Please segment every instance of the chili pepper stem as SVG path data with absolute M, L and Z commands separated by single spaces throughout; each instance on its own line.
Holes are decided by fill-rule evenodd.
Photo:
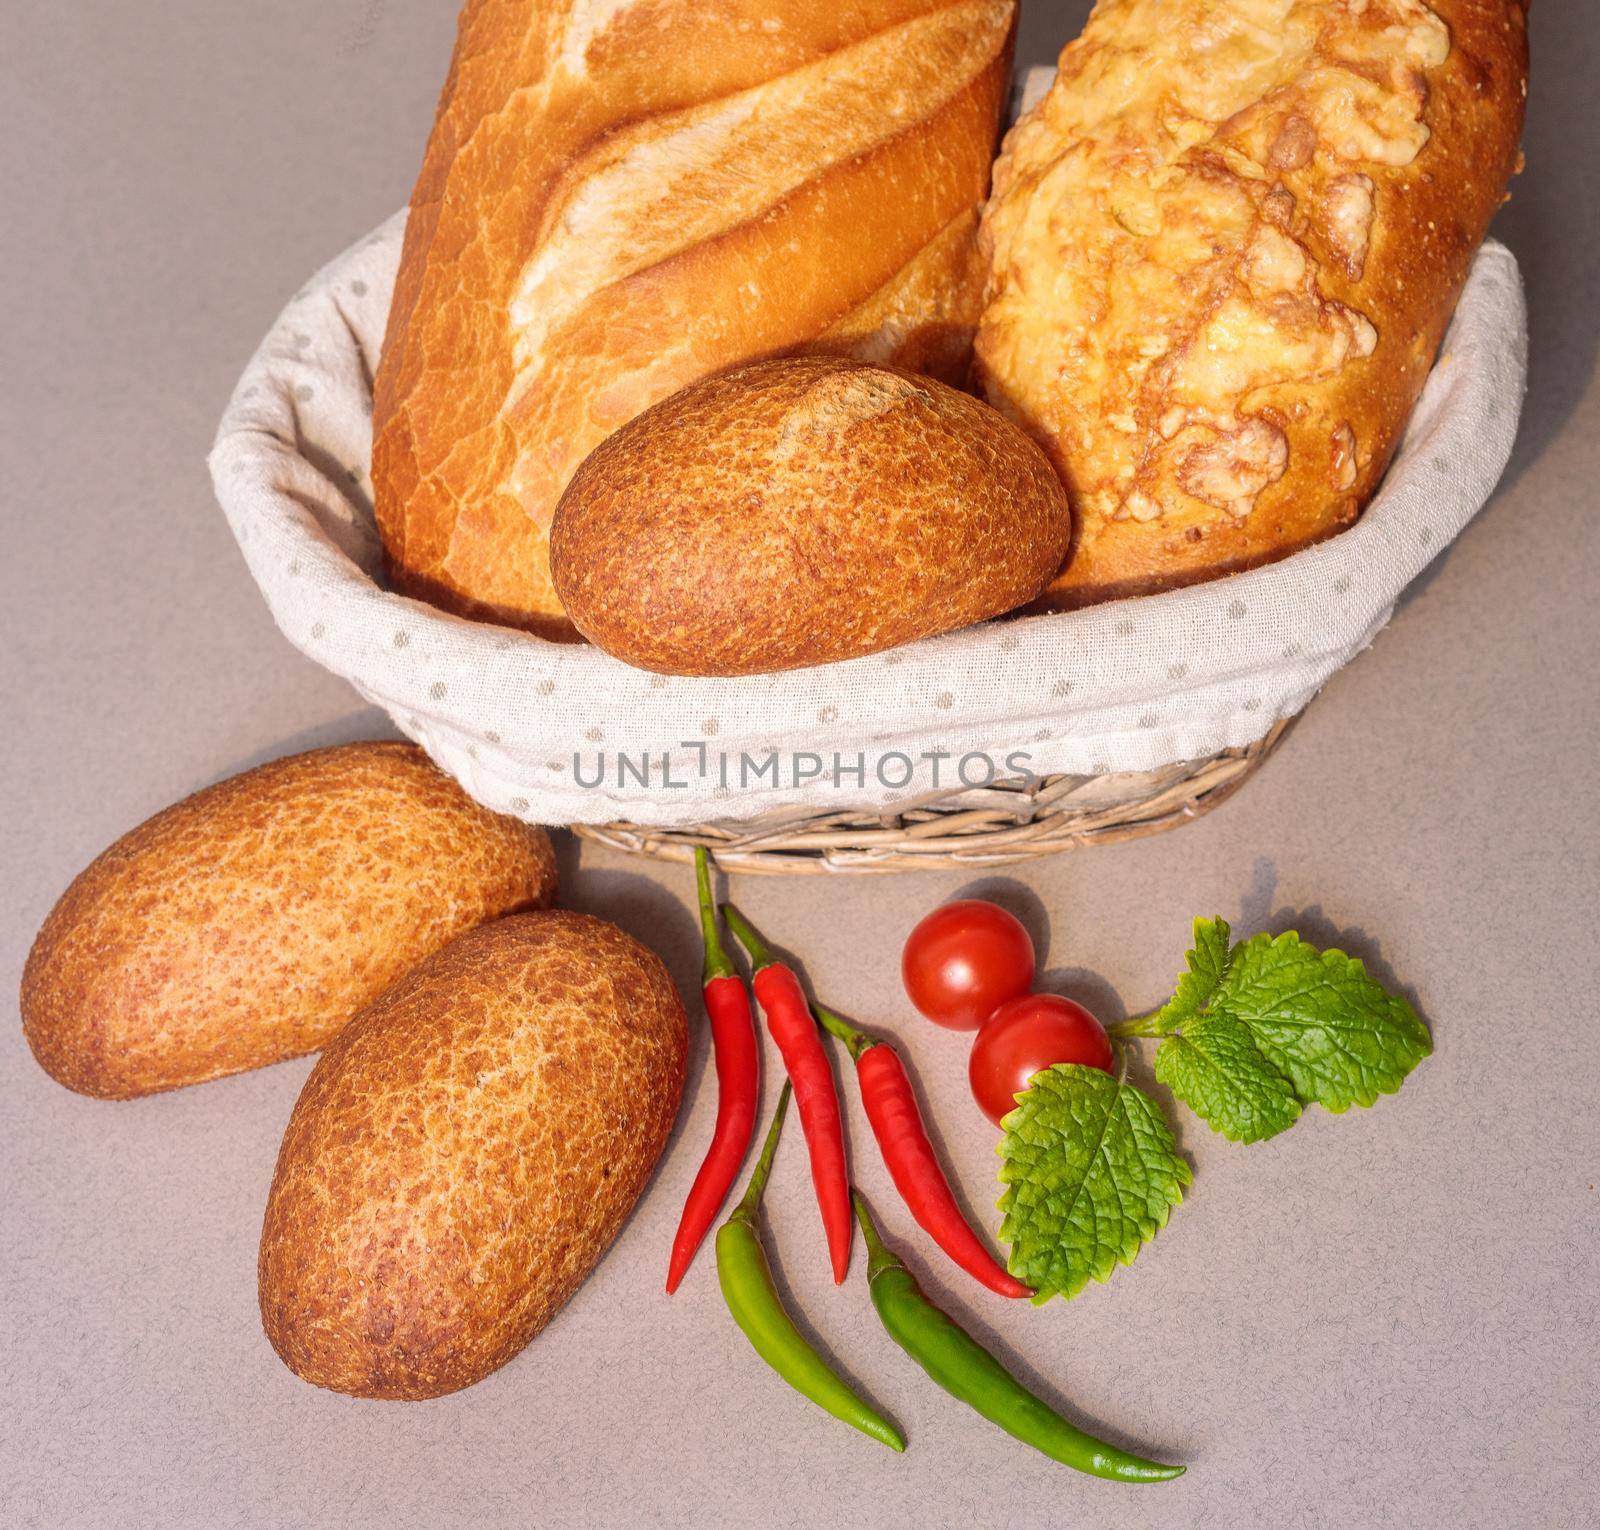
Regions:
M 786 1081 L 782 1088 L 766 1138 L 745 1193 L 732 1215 L 753 1222 L 759 1209 L 772 1165 L 792 1091 L 792 1085 Z
M 1144 1014 L 1127 1018 L 1106 1027 L 1107 1034 L 1111 1037 L 1121 1039 L 1128 1039 L 1140 1037 L 1158 1037 L 1166 1034 L 1166 1028 L 1158 1023 L 1162 1011 L 1158 1009 Z
M 753 973 L 777 963 L 777 958 L 758 933 L 731 903 L 725 902 L 721 906 L 722 913 L 734 935 L 749 955 Z
M 696 846 L 695 857 L 699 908 L 704 946 L 703 984 L 720 977 L 737 977 L 737 969 L 722 942 L 717 923 L 716 910 L 711 888 L 709 855 L 703 846 Z
M 852 1026 L 839 1015 L 823 1006 L 812 1004 L 813 1012 L 822 1028 L 841 1042 L 849 1052 L 853 1060 L 859 1061 L 863 1053 L 872 1046 L 882 1044 L 878 1039 Z
M 885 1270 L 904 1267 L 903 1261 L 886 1245 L 879 1234 L 866 1202 L 860 1192 L 852 1189 L 852 1201 L 868 1252 L 868 1277 L 869 1283 Z

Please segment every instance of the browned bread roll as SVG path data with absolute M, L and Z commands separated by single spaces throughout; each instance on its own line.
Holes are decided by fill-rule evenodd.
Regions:
M 1193 582 L 1275 559 L 1350 524 L 1378 485 L 1417 398 L 1476 251 L 1516 163 L 1527 81 L 1526 4 L 1513 0 L 1100 0 L 1082 36 L 1064 50 L 1053 89 L 1008 135 L 981 233 L 993 267 L 977 343 L 977 371 L 989 398 L 1042 441 L 1071 490 L 1078 528 L 1072 557 L 1044 601 L 1061 607 Z
M 1009 70 L 1014 0 L 702 0 L 466 0 L 451 70 L 413 200 L 375 393 L 373 476 L 378 524 L 397 586 L 454 611 L 570 637 L 550 582 L 546 536 L 556 501 L 580 460 L 616 427 L 693 380 L 746 360 L 814 346 L 959 378 L 965 368 L 983 284 L 974 241 Z
M 608 439 L 581 466 L 557 508 L 550 540 L 556 588 L 581 633 L 609 652 L 639 667 L 689 676 L 764 673 L 872 653 L 1012 610 L 1034 596 L 1061 564 L 1072 530 L 1065 493 L 1043 453 L 1025 434 L 984 403 L 932 379 L 843 358 L 806 357 L 759 363 L 697 383 L 652 408 Z
M 341 1032 L 311 1071 L 288 1124 L 268 1200 L 258 1262 L 260 1309 L 268 1338 L 289 1367 L 308 1382 L 363 1397 L 420 1399 L 467 1387 L 513 1357 L 537 1334 L 589 1273 L 625 1221 L 664 1147 L 680 1102 L 686 1054 L 686 1015 L 660 958 L 614 926 L 587 915 L 553 912 L 512 917 L 465 934 L 407 975 Z
M 25 964 L 20 1000 L 25 1035 L 42 1067 L 67 1088 L 102 1097 L 129 1098 L 250 1069 L 315 1050 L 400 974 L 463 930 L 514 909 L 546 906 L 554 896 L 557 866 L 545 831 L 487 811 L 408 743 L 361 743 L 319 750 L 271 762 L 185 798 L 117 841 L 75 879 L 45 921 Z

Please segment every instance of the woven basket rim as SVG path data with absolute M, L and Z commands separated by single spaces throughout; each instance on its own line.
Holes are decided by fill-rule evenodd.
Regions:
M 959 799 L 980 795 L 957 789 L 903 808 L 896 816 L 829 811 L 798 819 L 790 809 L 765 816 L 786 820 L 763 830 L 763 819 L 713 822 L 682 829 L 663 829 L 620 821 L 604 825 L 573 824 L 572 832 L 592 842 L 670 862 L 689 863 L 701 845 L 722 870 L 769 875 L 863 874 L 1015 865 L 1064 850 L 1146 837 L 1190 823 L 1224 803 L 1256 772 L 1297 721 L 1287 717 L 1252 744 L 1158 771 L 1085 777 L 1059 775 L 1043 778 L 1032 786 L 987 787 L 982 794 L 1015 798 L 1011 805 L 969 806 Z M 1074 784 L 1091 784 L 1103 794 L 1118 781 L 1129 783 L 1128 799 L 1101 809 L 1061 805 Z M 1135 785 L 1145 782 L 1151 787 L 1141 796 Z

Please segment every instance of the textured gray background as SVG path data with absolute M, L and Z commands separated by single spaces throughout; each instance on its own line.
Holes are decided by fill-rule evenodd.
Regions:
M 1194 1463 L 1183 1482 L 1143 1491 L 1091 1482 L 1030 1456 L 929 1385 L 874 1327 L 857 1262 L 845 1290 L 829 1287 L 797 1142 L 786 1146 L 769 1201 L 781 1276 L 834 1351 L 909 1430 L 912 1452 L 896 1459 L 800 1403 L 757 1363 L 721 1309 L 707 1258 L 672 1302 L 658 1293 L 670 1233 L 711 1121 L 703 1045 L 697 1038 L 681 1131 L 623 1239 L 565 1312 L 523 1357 L 465 1395 L 412 1407 L 353 1402 L 304 1387 L 270 1353 L 255 1318 L 255 1239 L 277 1142 L 308 1062 L 125 1106 L 71 1097 L 37 1072 L 14 1023 L 0 1028 L 6 1154 L 1 1262 L 0 1521 L 18 1525 L 938 1524 L 1126 1526 L 1576 1526 L 1596 1523 L 1597 959 L 1595 475 L 1600 466 L 1593 84 L 1600 62 L 1587 6 L 1545 0 L 1537 9 L 1529 169 L 1497 228 L 1522 258 L 1532 300 L 1533 376 L 1521 443 L 1500 494 L 1418 587 L 1377 647 L 1334 681 L 1266 771 L 1223 811 L 1171 837 L 1061 857 L 1002 879 L 740 882 L 749 912 L 806 957 L 820 993 L 906 1039 L 970 1205 L 985 1213 L 994 1193 L 991 1133 L 965 1097 L 963 1041 L 915 1021 L 897 992 L 894 956 L 913 918 L 957 890 L 989 890 L 1033 920 L 1054 982 L 1112 1015 L 1162 996 L 1197 911 L 1339 941 L 1408 986 L 1434 1027 L 1438 1050 L 1399 1097 L 1343 1119 L 1317 1113 L 1274 1144 L 1238 1149 L 1185 1122 L 1196 1187 L 1139 1264 L 1065 1307 L 1004 1306 L 937 1261 L 919 1267 L 1076 1416 Z M 281 0 L 271 7 L 11 0 L 0 45 L 1 490 L 3 509 L 0 981 L 12 993 L 31 934 L 71 875 L 115 836 L 176 797 L 265 757 L 381 731 L 381 720 L 277 638 L 213 505 L 202 462 L 220 406 L 256 339 L 304 276 L 406 199 L 453 34 L 446 0 Z M 572 903 L 607 914 L 663 949 L 689 992 L 696 973 L 684 874 L 564 843 Z M 1049 58 L 1086 7 L 1033 0 L 1020 56 Z M 863 1179 L 896 1234 L 908 1227 L 855 1117 Z

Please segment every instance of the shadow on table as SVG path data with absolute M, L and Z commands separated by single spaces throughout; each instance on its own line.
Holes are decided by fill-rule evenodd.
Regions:
M 1512 183 L 1510 203 L 1499 213 L 1492 231 L 1518 256 L 1528 296 L 1530 331 L 1530 376 L 1521 429 L 1501 488 L 1513 487 L 1561 431 L 1595 381 L 1597 353 L 1600 349 L 1600 270 L 1594 259 L 1595 240 L 1600 234 L 1600 181 L 1593 168 L 1593 80 L 1598 62 L 1594 18 L 1588 6 L 1535 7 L 1531 24 L 1534 62 L 1524 143 L 1528 168 Z
M 1515 253 L 1521 270 L 1529 308 L 1529 379 L 1517 439 L 1495 497 L 1511 493 L 1561 433 L 1595 383 L 1600 346 L 1600 269 L 1592 256 L 1600 227 L 1600 182 L 1591 165 L 1592 107 L 1589 101 L 1596 64 L 1594 19 L 1580 6 L 1536 7 L 1531 24 L 1534 60 L 1524 144 L 1528 168 L 1511 183 L 1509 203 L 1498 213 L 1491 231 Z M 1423 594 L 1447 563 L 1451 549 L 1445 548 L 1402 593 L 1396 606 L 1399 611 Z M 1522 510 L 1536 514 L 1540 506 L 1532 502 Z
M 329 721 L 299 731 L 251 753 L 193 788 L 198 790 L 275 760 L 318 749 L 357 742 L 401 740 L 402 736 L 382 708 L 369 706 Z

